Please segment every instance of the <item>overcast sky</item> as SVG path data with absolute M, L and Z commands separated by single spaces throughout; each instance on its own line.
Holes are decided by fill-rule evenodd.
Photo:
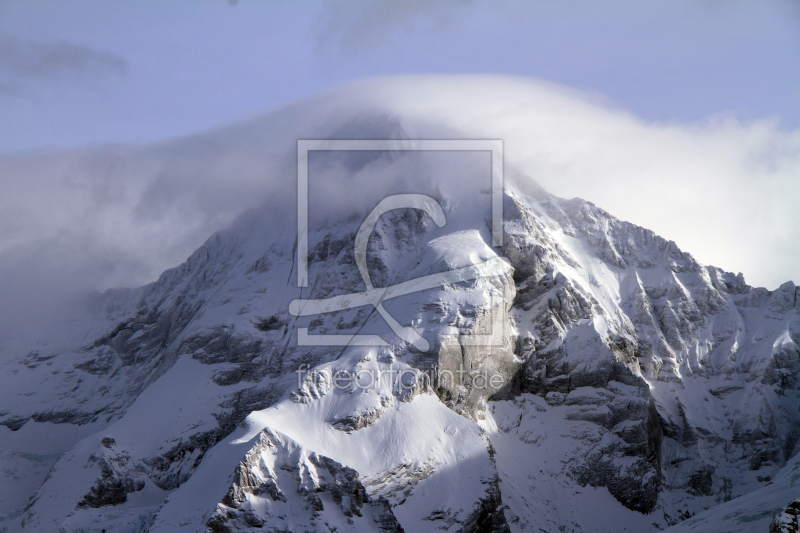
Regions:
M 745 273 L 747 281 L 773 289 L 787 278 L 799 282 L 800 247 L 796 245 L 800 175 L 800 0 L 596 1 L 375 1 L 371 2 L 141 1 L 87 1 L 53 2 L 0 0 L 0 154 L 83 147 L 88 144 L 143 143 L 194 133 L 245 119 L 296 99 L 355 80 L 392 74 L 491 73 L 530 77 L 581 89 L 623 118 L 628 115 L 637 126 L 628 128 L 618 143 L 635 142 L 638 137 L 677 139 L 654 160 L 617 167 L 608 164 L 601 172 L 622 195 L 602 186 L 586 168 L 580 178 L 547 184 L 559 195 L 584 197 L 620 216 L 664 234 L 705 262 Z M 130 285 L 152 279 L 163 263 L 147 264 L 149 256 L 179 262 L 212 231 L 236 215 L 234 207 L 175 210 L 171 212 L 215 213 L 203 223 L 174 216 L 164 221 L 177 237 L 150 256 L 127 242 L 160 242 L 133 222 L 119 225 L 127 232 L 97 230 L 98 219 L 84 215 L 93 208 L 111 228 L 117 212 L 95 183 L 77 187 L 83 177 L 72 176 L 70 184 L 48 182 L 46 176 L 22 182 L 19 174 L 0 177 L 7 211 L 0 220 L 1 255 L 12 239 L 16 252 L 64 262 L 94 280 L 84 265 L 101 262 L 110 269 L 134 256 L 139 274 L 130 276 Z M 70 258 L 46 245 L 47 239 L 68 230 L 76 242 L 89 242 L 103 254 L 76 247 Z M 676 211 L 681 191 L 699 183 L 678 163 L 685 153 L 693 172 L 708 167 L 701 198 L 686 194 L 685 209 Z M 637 195 L 638 187 L 674 179 L 669 203 Z M 773 228 L 771 239 L 749 239 L 746 251 L 725 252 L 741 244 L 736 237 Z M 70 202 L 53 210 L 56 201 L 69 189 Z M 609 144 L 611 153 L 624 152 L 626 146 Z M 748 263 L 747 254 L 761 257 Z M 204 196 L 209 203 L 220 194 Z

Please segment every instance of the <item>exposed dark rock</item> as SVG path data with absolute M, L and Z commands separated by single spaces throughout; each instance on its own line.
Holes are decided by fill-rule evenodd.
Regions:
M 47 363 L 49 361 L 55 358 L 59 354 L 53 354 L 46 356 L 42 356 L 40 352 L 36 351 L 31 351 L 22 361 L 25 366 L 30 369 L 34 369 L 43 363 Z
M 370 410 L 336 419 L 333 419 L 328 421 L 335 429 L 349 433 L 372 425 L 380 418 L 383 413 L 383 409 L 372 409 Z
M 709 496 L 713 495 L 713 479 L 714 467 L 706 465 L 693 473 L 689 479 L 687 491 L 688 492 L 696 496 Z
M 256 329 L 263 332 L 275 331 L 280 329 L 286 325 L 286 320 L 281 318 L 277 315 L 273 315 L 268 317 L 257 317 L 253 323 Z
M 480 500 L 479 506 L 462 524 L 459 533 L 510 533 L 510 529 L 506 520 L 503 510 L 501 493 L 499 487 L 499 480 L 496 478 L 488 483 L 485 497 Z
M 18 430 L 27 423 L 30 418 L 28 417 L 8 417 L 1 421 L 0 420 L 0 425 L 4 425 L 14 432 Z
M 785 509 L 776 515 L 771 522 L 769 528 L 769 533 L 797 533 L 800 529 L 800 499 L 795 499 L 788 504 Z
M 145 476 L 142 468 L 134 464 L 126 453 L 110 452 L 112 445 L 104 438 L 102 445 L 109 451 L 102 454 L 95 454 L 90 457 L 90 462 L 96 462 L 101 470 L 101 477 L 97 479 L 87 494 L 83 496 L 76 508 L 96 508 L 121 504 L 127 501 L 128 494 L 142 490 L 145 485 Z

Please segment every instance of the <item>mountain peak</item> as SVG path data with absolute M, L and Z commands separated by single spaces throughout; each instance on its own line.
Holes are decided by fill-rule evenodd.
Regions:
M 546 86 L 474 78 L 469 97 L 446 92 L 464 79 L 442 77 L 368 82 L 298 103 L 241 126 L 133 151 L 145 161 L 166 160 L 181 180 L 198 179 L 197 190 L 216 191 L 211 178 L 223 168 L 242 189 L 216 204 L 234 203 L 260 179 L 269 182 L 269 195 L 255 194 L 243 213 L 216 211 L 228 228 L 214 233 L 182 263 L 137 289 L 112 289 L 93 299 L 90 313 L 65 316 L 48 338 L 20 336 L 3 346 L 0 394 L 3 461 L 29 474 L 14 480 L 16 494 L 2 501 L 10 527 L 25 530 L 250 531 L 260 530 L 419 531 L 650 531 L 696 527 L 704 518 L 749 532 L 768 523 L 767 500 L 793 497 L 790 480 L 799 449 L 800 306 L 797 287 L 789 281 L 774 291 L 747 286 L 743 276 L 705 265 L 667 239 L 579 198 L 561 199 L 537 185 L 519 139 L 504 144 L 504 187 L 495 189 L 493 150 L 311 150 L 307 158 L 307 219 L 301 217 L 296 141 L 308 135 L 333 140 L 463 140 L 476 132 L 470 121 L 493 115 L 484 140 L 521 121 L 501 97 L 516 95 L 546 125 L 558 107 L 591 104 L 551 94 Z M 171 190 L 154 187 L 144 192 L 137 216 L 148 217 Z M 491 105 L 458 112 L 466 100 L 495 91 Z M 436 99 L 414 100 L 415 87 L 427 94 L 437 87 Z M 59 442 L 41 442 L 57 432 Z

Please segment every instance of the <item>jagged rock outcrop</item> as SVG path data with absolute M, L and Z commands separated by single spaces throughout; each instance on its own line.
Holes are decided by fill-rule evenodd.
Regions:
M 90 456 L 90 461 L 97 464 L 101 471 L 101 476 L 95 482 L 88 493 L 83 496 L 76 506 L 78 509 L 87 507 L 96 508 L 121 504 L 127 502 L 127 495 L 142 490 L 145 485 L 143 470 L 131 464 L 130 456 L 123 452 L 114 452 L 115 440 L 109 437 L 102 440 L 102 452 Z
M 783 510 L 774 517 L 770 524 L 769 533 L 795 533 L 800 531 L 800 500 L 795 499 L 789 503 L 784 510 Z
M 245 531 L 331 531 L 365 530 L 398 533 L 403 531 L 385 500 L 372 501 L 360 480 L 358 472 L 331 459 L 306 450 L 284 435 L 265 428 L 254 446 L 236 468 L 232 485 L 207 524 L 209 532 Z M 369 522 L 365 527 L 360 522 Z

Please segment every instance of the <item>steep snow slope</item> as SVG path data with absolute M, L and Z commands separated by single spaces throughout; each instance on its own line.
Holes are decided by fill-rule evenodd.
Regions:
M 552 197 L 507 161 L 503 247 L 492 247 L 487 154 L 358 153 L 320 154 L 311 159 L 309 250 L 309 288 L 297 288 L 296 221 L 290 210 L 293 147 L 276 129 L 297 122 L 284 136 L 334 138 L 409 138 L 422 132 L 445 138 L 464 136 L 450 124 L 432 127 L 424 121 L 424 104 L 410 115 L 388 105 L 364 110 L 337 106 L 334 98 L 323 119 L 294 109 L 268 120 L 154 149 L 179 161 L 204 145 L 203 159 L 214 162 L 268 151 L 285 181 L 263 208 L 246 213 L 228 230 L 215 234 L 184 263 L 141 289 L 112 290 L 87 302 L 88 311 L 46 337 L 4 339 L 0 388 L 3 476 L 0 528 L 9 531 L 330 531 L 642 531 L 664 529 L 696 514 L 685 528 L 732 505 L 744 517 L 782 508 L 798 494 L 793 472 L 800 432 L 797 373 L 800 366 L 800 309 L 797 286 L 789 282 L 772 292 L 747 286 L 742 278 L 702 264 L 646 229 L 622 222 L 588 202 Z M 447 222 L 441 227 L 417 209 L 398 209 L 382 216 L 369 240 L 366 259 L 372 284 L 380 288 L 459 268 L 483 269 L 480 276 L 387 300 L 384 308 L 403 326 L 414 328 L 431 347 L 424 352 L 398 338 L 371 305 L 301 318 L 288 313 L 292 300 L 329 298 L 366 290 L 353 256 L 356 234 L 365 217 L 385 194 L 409 191 L 430 196 L 441 205 Z M 298 345 L 299 327 L 311 334 L 380 334 L 385 347 Z M 476 345 L 475 334 L 499 333 L 492 346 Z
M 770 527 L 774 517 L 786 507 L 789 502 L 787 496 L 797 499 L 800 487 L 800 457 L 795 456 L 787 464 L 766 486 L 697 514 L 692 518 L 672 527 L 667 530 L 671 533 L 710 531 L 751 532 L 773 531 Z

